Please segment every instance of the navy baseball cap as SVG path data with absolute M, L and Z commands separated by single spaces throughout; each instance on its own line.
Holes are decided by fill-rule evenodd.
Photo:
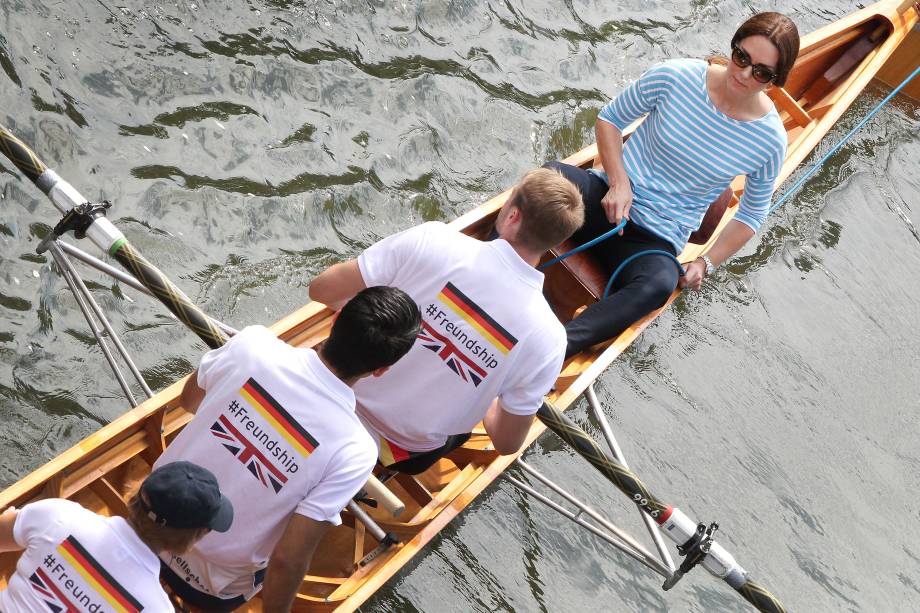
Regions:
M 161 466 L 152 472 L 142 484 L 140 490 L 141 507 L 151 520 L 162 526 L 184 529 L 206 528 L 219 532 L 226 532 L 231 526 L 234 514 L 232 504 L 229 499 L 222 495 L 216 477 L 207 469 L 187 461 L 178 461 Z

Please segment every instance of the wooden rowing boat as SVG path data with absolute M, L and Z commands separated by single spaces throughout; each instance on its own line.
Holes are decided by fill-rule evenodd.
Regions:
M 478 429 L 468 443 L 418 477 L 398 476 L 388 483 L 407 508 L 398 521 L 381 510 L 367 509 L 380 526 L 401 540 L 361 566 L 357 564 L 379 544 L 351 514 L 344 513 L 344 525 L 330 532 L 303 583 L 295 605 L 295 611 L 353 611 L 387 581 L 516 459 L 494 453 L 484 432 Z M 920 65 L 920 9 L 912 1 L 887 0 L 854 13 L 803 38 L 799 57 L 785 87 L 770 91 L 788 132 L 789 147 L 779 180 L 783 182 L 813 149 L 874 76 L 894 86 Z M 0 493 L 0 509 L 48 497 L 66 497 L 102 514 L 124 514 L 126 491 L 148 472 L 152 463 L 191 417 L 177 403 L 183 381 L 179 381 Z M 676 291 L 665 306 L 635 324 L 613 341 L 586 351 L 567 362 L 549 399 L 561 409 L 571 406 L 599 374 L 679 295 Z M 606 280 L 588 256 L 576 256 L 547 270 L 546 286 L 561 319 L 566 320 L 601 294 Z M 289 344 L 306 347 L 315 345 L 328 335 L 332 312 L 319 303 L 310 303 L 271 326 Z M 704 226 L 679 257 L 685 263 L 705 252 L 735 213 L 744 182 L 739 178 L 720 200 L 725 207 L 714 207 Z M 474 237 L 486 237 L 496 214 L 510 192 L 503 193 L 454 221 L 452 226 Z M 596 165 L 596 147 L 590 146 L 564 161 L 586 167 Z M 0 555 L 0 585 L 5 585 L 19 555 L 10 553 Z M 527 446 L 544 432 L 544 426 L 536 421 L 528 435 Z M 920 100 L 920 78 L 903 92 Z M 261 611 L 258 599 L 243 610 Z

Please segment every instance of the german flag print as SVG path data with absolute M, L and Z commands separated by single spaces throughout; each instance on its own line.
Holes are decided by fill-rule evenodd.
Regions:
M 309 456 L 319 444 L 273 397 L 251 377 L 240 390 L 240 395 L 251 405 L 253 409 L 265 418 L 267 422 L 305 458 Z
M 507 354 L 517 343 L 517 339 L 507 331 L 474 302 L 460 291 L 456 286 L 448 282 L 438 295 L 440 301 L 475 328 L 484 338 L 503 354 Z
M 112 606 L 114 610 L 123 613 L 139 613 L 144 607 L 120 584 L 105 569 L 73 536 L 70 536 L 58 546 L 57 550 L 96 592 L 97 592 Z
M 405 460 L 409 459 L 414 456 L 420 454 L 414 454 L 402 448 L 388 440 L 382 436 L 379 437 L 380 447 L 379 460 L 382 465 L 386 467 Z

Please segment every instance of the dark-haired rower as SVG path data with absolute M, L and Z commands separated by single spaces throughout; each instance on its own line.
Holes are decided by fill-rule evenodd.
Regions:
M 237 513 L 233 526 L 227 533 L 208 535 L 186 554 L 162 556 L 166 583 L 189 604 L 206 611 L 232 611 L 262 589 L 262 610 L 268 613 L 288 612 L 317 546 L 329 526 L 340 524 L 340 512 L 368 479 L 376 458 L 376 447 L 355 415 L 355 399 L 351 387 L 362 377 L 381 374 L 409 350 L 420 327 L 419 311 L 411 298 L 398 289 L 377 286 L 363 290 L 345 305 L 334 323 L 329 337 L 317 351 L 288 345 L 263 326 L 246 327 L 222 347 L 207 353 L 182 390 L 182 406 L 196 415 L 168 447 L 157 464 L 184 458 L 212 469 Z

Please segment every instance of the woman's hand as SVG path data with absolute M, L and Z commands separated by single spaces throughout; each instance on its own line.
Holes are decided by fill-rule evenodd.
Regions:
M 695 291 L 700 290 L 702 281 L 706 273 L 706 264 L 702 259 L 696 259 L 685 266 L 685 274 L 679 278 L 678 286 L 683 289 L 691 289 Z
M 601 203 L 608 220 L 615 225 L 619 225 L 623 219 L 629 219 L 629 211 L 633 197 L 631 186 L 628 179 L 615 181 L 601 201 Z M 624 232 L 620 230 L 620 236 Z

